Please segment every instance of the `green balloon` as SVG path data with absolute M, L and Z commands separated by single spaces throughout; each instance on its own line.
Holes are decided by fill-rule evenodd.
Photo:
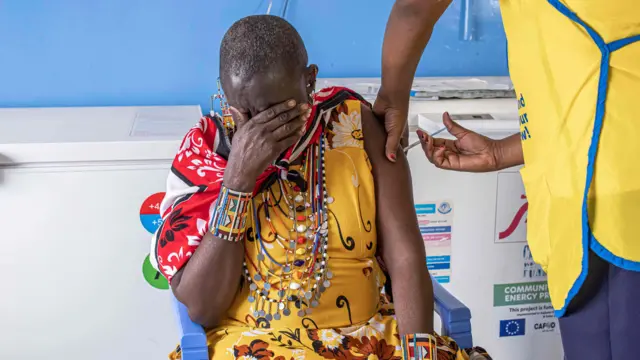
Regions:
M 142 268 L 143 275 L 148 284 L 157 289 L 164 290 L 169 290 L 169 285 L 167 279 L 158 271 L 153 267 L 150 261 L 150 255 L 147 255 L 143 263 Z

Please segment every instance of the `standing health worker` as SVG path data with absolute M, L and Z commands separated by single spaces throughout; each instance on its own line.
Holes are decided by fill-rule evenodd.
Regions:
M 520 118 L 520 133 L 496 142 L 463 128 L 444 115 L 445 125 L 456 140 L 435 139 L 419 131 L 423 149 L 431 162 L 443 169 L 478 172 L 494 171 L 525 163 L 521 172 L 528 199 L 528 241 L 534 258 L 547 273 L 552 304 L 559 323 L 567 360 L 636 359 L 640 336 L 640 1 L 633 0 L 501 0 L 500 5 L 508 43 L 510 75 L 516 88 Z M 435 24 L 452 0 L 397 0 L 388 21 L 383 47 L 381 91 L 375 104 L 375 111 L 384 118 L 388 136 L 386 154 L 392 162 L 407 120 L 409 94 L 415 70 Z

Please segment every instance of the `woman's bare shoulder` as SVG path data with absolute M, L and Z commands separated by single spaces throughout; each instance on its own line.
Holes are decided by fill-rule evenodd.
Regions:
M 366 104 L 361 104 L 361 108 L 362 128 L 364 140 L 364 146 L 368 156 L 373 166 L 382 161 L 388 162 L 384 153 L 384 147 L 386 139 L 386 134 L 384 128 L 383 122 L 377 118 L 370 107 Z

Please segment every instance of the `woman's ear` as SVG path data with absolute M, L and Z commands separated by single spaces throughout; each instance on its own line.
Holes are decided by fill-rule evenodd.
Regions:
M 318 66 L 314 64 L 312 64 L 307 67 L 307 91 L 310 96 L 315 90 L 316 83 L 318 71 Z

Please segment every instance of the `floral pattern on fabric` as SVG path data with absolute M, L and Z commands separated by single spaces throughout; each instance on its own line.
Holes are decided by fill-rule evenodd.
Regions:
M 312 346 L 316 354 L 320 355 L 327 359 L 348 359 L 352 358 L 350 351 L 352 347 L 354 338 L 344 336 L 334 329 L 318 329 L 316 330 L 308 330 L 308 334 L 309 338 L 312 342 Z
M 274 357 L 274 351 L 268 350 L 269 344 L 262 340 L 258 339 L 253 341 L 248 345 L 234 346 L 234 358 L 241 360 L 252 360 L 256 359 L 265 360 L 271 360 L 272 357 Z M 278 358 L 284 359 L 284 357 L 280 356 Z
M 357 343 L 354 347 L 358 350 L 358 353 L 362 356 L 367 359 L 374 358 L 372 359 L 387 360 L 401 360 L 401 357 L 395 355 L 396 350 L 395 346 L 388 345 L 385 339 L 378 340 L 375 336 L 370 337 L 362 337 Z
M 354 111 L 350 113 L 338 113 L 337 120 L 332 122 L 332 126 L 331 133 L 333 134 L 332 141 L 332 148 L 353 147 L 362 149 L 364 146 L 364 138 L 362 128 L 362 121 L 360 112 Z
M 223 358 L 249 360 L 318 360 L 325 359 L 348 360 L 366 360 L 370 359 L 389 360 L 492 360 L 484 349 L 478 347 L 466 350 L 460 349 L 452 339 L 442 336 L 423 334 L 411 334 L 401 338 L 398 334 L 394 316 L 388 317 L 378 313 L 365 325 L 339 329 L 256 329 L 241 331 L 237 328 L 219 329 L 208 333 L 210 341 L 215 342 L 210 349 L 214 359 Z M 376 322 L 378 318 L 383 320 L 386 329 L 394 327 L 393 331 L 386 331 L 379 336 L 371 335 L 359 335 L 367 333 L 365 328 Z M 174 353 L 170 355 L 170 359 L 181 359 L 179 347 Z

